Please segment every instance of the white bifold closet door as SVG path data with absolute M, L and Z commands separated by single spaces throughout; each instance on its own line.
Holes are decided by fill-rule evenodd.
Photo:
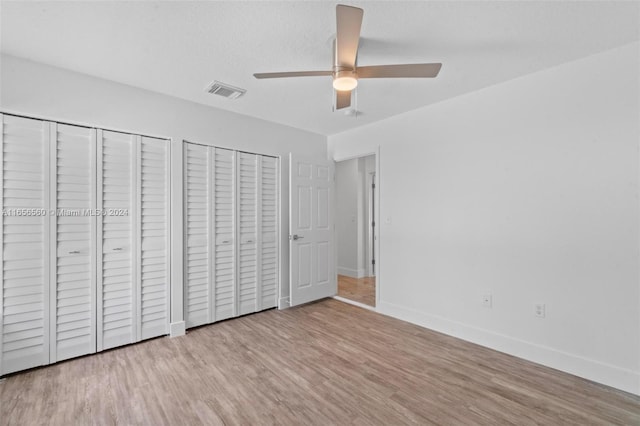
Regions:
M 0 200 L 4 214 L 0 220 L 0 244 L 2 259 L 0 271 L 0 375 L 55 362 L 168 333 L 170 305 L 169 184 L 169 140 L 159 139 L 0 114 Z
M 277 306 L 277 295 L 279 275 L 278 253 L 279 249 L 278 242 L 278 178 L 279 172 L 277 159 L 272 157 L 260 156 L 259 161 L 258 184 L 260 189 L 259 194 L 260 216 L 258 221 L 259 231 L 258 262 L 259 266 L 257 311 Z
M 100 194 L 98 208 L 101 214 L 98 219 L 99 234 L 102 238 L 98 253 L 99 268 L 98 285 L 97 341 L 98 351 L 137 341 L 136 331 L 138 285 L 137 280 L 137 226 L 135 205 L 137 205 L 136 172 L 138 136 L 128 134 L 98 130 L 98 186 Z
M 236 316 L 235 225 L 235 151 L 187 143 L 184 150 L 185 198 L 185 308 L 187 327 L 192 327 Z
M 212 302 L 213 310 L 210 322 L 217 321 L 233 317 L 238 315 L 236 305 L 237 296 L 235 283 L 237 274 L 235 265 L 236 253 L 235 223 L 236 201 L 234 190 L 235 161 L 236 153 L 231 150 L 216 148 L 209 148 L 213 166 L 212 181 L 213 194 L 211 198 L 213 203 L 212 212 L 213 246 L 211 263 L 213 267 L 212 282 Z
M 169 316 L 169 284 L 168 151 L 168 141 L 116 132 L 98 131 L 100 204 L 99 231 L 102 241 L 98 258 L 100 263 L 98 282 L 98 351 L 165 334 L 168 330 Z
M 278 261 L 277 220 L 277 186 L 278 164 L 274 158 L 185 142 L 184 154 L 185 216 L 185 311 L 187 327 L 192 327 L 262 310 L 276 306 L 279 275 Z
M 1 191 L 0 200 L 4 214 L 0 220 L 1 231 L 2 263 L 0 271 L 0 375 L 34 367 L 49 364 L 49 255 L 49 199 L 48 195 L 49 175 L 49 124 L 39 120 L 0 115 L 0 130 L 1 144 L 0 155 Z
M 56 210 L 56 215 L 51 217 L 52 239 L 55 243 L 55 249 L 50 250 L 51 261 L 50 274 L 51 285 L 50 302 L 50 363 L 95 352 L 96 347 L 96 248 L 98 241 L 96 237 L 96 129 L 51 123 L 51 136 L 55 142 L 56 152 L 50 155 L 51 166 L 50 197 L 51 208 Z
M 256 304 L 257 298 L 258 271 L 257 252 L 258 210 L 257 163 L 258 156 L 254 154 L 242 153 L 238 154 L 238 225 L 239 254 L 238 259 L 238 297 L 239 315 L 258 311 Z
M 139 143 L 138 154 L 138 189 L 139 197 L 137 201 L 138 217 L 138 277 L 140 284 L 139 313 L 137 320 L 137 339 L 141 340 L 167 334 L 169 330 L 170 314 L 170 263 L 169 168 L 169 141 L 165 140 L 142 136 Z
M 185 315 L 187 327 L 192 327 L 211 322 L 210 287 L 212 268 L 210 248 L 211 228 L 211 173 L 209 147 L 193 144 L 184 144 L 184 206 L 185 234 L 184 239 L 185 249 Z

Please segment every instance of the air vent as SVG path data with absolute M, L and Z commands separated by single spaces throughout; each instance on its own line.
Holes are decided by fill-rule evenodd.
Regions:
M 242 96 L 246 93 L 246 90 L 223 83 L 218 81 L 214 81 L 205 89 L 208 93 L 221 96 L 230 99 L 236 99 Z

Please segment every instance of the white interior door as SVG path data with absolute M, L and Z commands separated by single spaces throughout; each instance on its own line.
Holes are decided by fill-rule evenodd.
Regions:
M 210 322 L 230 318 L 237 315 L 236 304 L 236 242 L 235 234 L 236 224 L 236 199 L 235 186 L 236 152 L 231 150 L 210 147 L 209 149 L 213 156 L 212 164 L 214 168 L 211 185 L 214 193 L 212 197 L 213 203 L 212 211 L 213 223 L 212 228 L 214 234 L 212 240 L 213 247 L 211 264 L 213 268 L 212 279 L 212 299 L 213 313 Z
M 147 339 L 168 333 L 170 304 L 169 292 L 170 284 L 170 243 L 169 190 L 169 141 L 165 140 L 142 136 L 139 141 L 138 164 L 139 195 L 137 199 L 138 215 L 138 253 L 139 311 L 137 329 L 137 340 Z
M 257 155 L 240 152 L 237 157 L 238 165 L 238 188 L 237 192 L 238 202 L 238 315 L 256 312 L 257 290 L 256 292 L 258 267 L 257 262 L 257 225 L 258 211 L 257 200 L 258 196 L 257 179 Z
M 48 197 L 49 143 L 49 124 L 42 121 L 0 114 L 0 202 L 4 213 L 0 219 L 0 248 L 2 252 L 2 264 L 0 268 L 0 375 L 9 373 L 49 363 L 49 320 L 48 316 L 49 274 L 49 201 Z
M 279 164 L 277 158 L 186 142 L 184 146 L 185 242 L 185 311 L 187 328 L 218 321 L 271 308 L 276 306 L 279 276 L 278 243 L 278 182 Z
M 101 243 L 97 247 L 98 251 L 97 346 L 98 351 L 135 342 L 136 338 L 137 298 L 137 281 L 136 242 L 137 224 L 135 220 L 136 190 L 136 170 L 137 142 L 138 136 L 122 133 L 98 130 L 98 210 L 114 213 L 97 216 L 98 224 L 98 234 L 101 238 Z
M 290 154 L 290 193 L 289 205 L 290 215 L 290 305 L 292 306 L 335 295 L 337 291 L 337 287 L 334 260 L 334 243 L 333 239 L 334 227 L 333 194 L 333 163 L 328 161 L 306 160 Z
M 184 143 L 184 200 L 185 238 L 185 273 L 184 277 L 185 293 L 185 318 L 187 327 L 193 327 L 211 322 L 210 284 L 212 279 L 212 253 L 210 249 L 210 242 L 213 218 L 212 207 L 211 187 L 212 183 L 210 149 L 205 146 L 188 143 Z
M 96 130 L 83 127 L 51 123 L 51 137 L 55 139 L 56 152 L 51 154 L 50 204 L 52 209 L 57 209 L 57 216 L 51 218 L 52 239 L 56 244 L 56 249 L 51 251 L 50 336 L 50 363 L 70 358 L 96 352 L 96 249 L 97 245 L 96 232 Z
M 258 225 L 259 229 L 258 235 L 259 239 L 258 262 L 261 266 L 259 270 L 258 289 L 258 310 L 268 309 L 277 306 L 279 274 L 278 245 L 278 169 L 278 159 L 273 157 L 260 156 L 259 171 L 259 186 L 258 203 L 260 210 Z

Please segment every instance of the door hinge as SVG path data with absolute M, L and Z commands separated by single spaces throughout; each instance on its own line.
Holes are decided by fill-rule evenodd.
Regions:
M 375 259 L 372 259 L 372 264 L 375 265 L 376 264 Z
M 375 221 L 372 221 L 372 227 L 375 227 Z

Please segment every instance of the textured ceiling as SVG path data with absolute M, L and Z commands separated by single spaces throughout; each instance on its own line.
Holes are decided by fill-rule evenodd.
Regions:
M 634 41 L 639 39 L 639 2 L 440 1 L 410 2 L 357 1 L 344 3 L 365 8 L 359 65 L 423 62 L 443 62 L 442 71 L 437 79 L 361 80 L 357 90 L 358 116 L 331 112 L 332 92 L 330 77 L 321 77 L 257 81 L 251 76 L 255 72 L 331 69 L 331 40 L 335 33 L 335 2 L 321 1 L 275 2 L 153 1 L 119 2 L 13 2 L 1 1 L 1 51 L 5 53 L 315 132 L 329 135 Z M 203 89 L 214 79 L 247 89 L 247 95 L 237 100 L 230 100 L 206 94 Z

